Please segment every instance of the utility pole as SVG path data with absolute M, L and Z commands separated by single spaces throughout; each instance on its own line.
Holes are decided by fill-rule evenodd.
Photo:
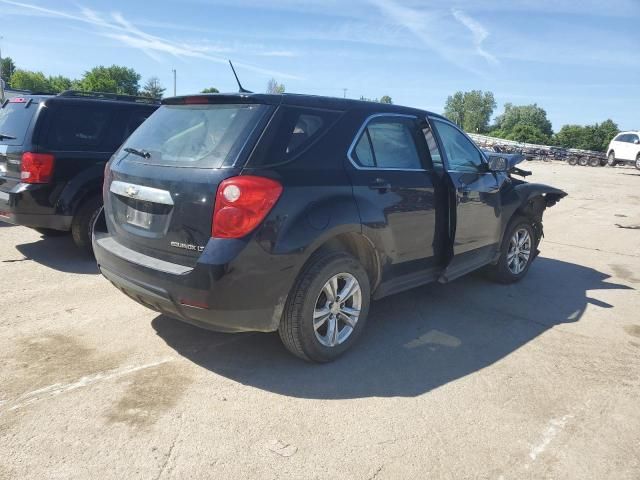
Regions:
M 346 94 L 348 89 L 347 88 L 343 88 L 343 98 L 346 98 Z
M 177 74 L 176 69 L 172 69 L 173 75 L 173 93 L 175 97 L 177 94 Z
M 4 82 L 2 79 L 2 57 L 1 42 L 3 38 L 4 37 L 0 36 L 0 101 L 4 101 L 5 94 L 4 89 Z

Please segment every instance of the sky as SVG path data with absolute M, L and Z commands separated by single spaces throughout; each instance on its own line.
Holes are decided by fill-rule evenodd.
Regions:
M 611 118 L 623 129 L 640 129 L 640 0 L 305 0 L 184 0 L 178 1 L 0 0 L 0 45 L 4 56 L 11 56 L 19 68 L 75 78 L 94 66 L 117 64 L 135 68 L 145 80 L 155 75 L 172 95 L 174 68 L 177 72 L 177 94 L 189 94 L 213 86 L 224 92 L 238 90 L 226 60 L 233 60 L 245 89 L 262 92 L 271 77 L 285 84 L 287 92 L 340 96 L 376 98 L 389 94 L 395 103 L 441 113 L 448 96 L 459 90 L 491 90 L 498 104 L 495 115 L 501 113 L 504 103 L 525 104 L 536 103 L 546 110 L 556 132 L 564 124 L 590 124 Z

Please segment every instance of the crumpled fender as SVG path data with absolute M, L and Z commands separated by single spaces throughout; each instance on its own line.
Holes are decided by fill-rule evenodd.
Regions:
M 538 244 L 543 235 L 542 222 L 542 217 L 545 209 L 554 205 L 568 194 L 564 191 L 554 187 L 542 184 L 525 182 L 519 183 L 514 183 L 512 188 L 507 190 L 502 198 L 503 216 L 505 220 L 502 226 L 502 237 L 510 221 L 516 214 L 523 215 L 532 219 L 536 232 L 537 242 Z

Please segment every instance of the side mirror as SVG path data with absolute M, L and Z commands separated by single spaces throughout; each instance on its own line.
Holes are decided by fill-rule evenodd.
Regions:
M 640 140 L 636 139 L 633 143 L 637 145 L 638 144 L 640 144 Z
M 488 157 L 488 170 L 495 172 L 505 172 L 508 168 L 508 164 L 507 159 L 501 156 L 497 155 L 492 155 Z

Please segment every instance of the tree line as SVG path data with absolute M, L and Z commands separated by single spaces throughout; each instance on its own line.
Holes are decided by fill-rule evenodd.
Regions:
M 558 132 L 554 132 L 545 110 L 536 104 L 522 105 L 505 104 L 503 113 L 495 118 L 494 124 L 490 122 L 497 105 L 492 91 L 473 90 L 466 92 L 459 91 L 447 98 L 444 115 L 467 132 L 485 134 L 491 136 L 520 142 L 583 149 L 604 152 L 609 142 L 619 131 L 618 125 L 610 119 L 591 125 L 564 125 Z

